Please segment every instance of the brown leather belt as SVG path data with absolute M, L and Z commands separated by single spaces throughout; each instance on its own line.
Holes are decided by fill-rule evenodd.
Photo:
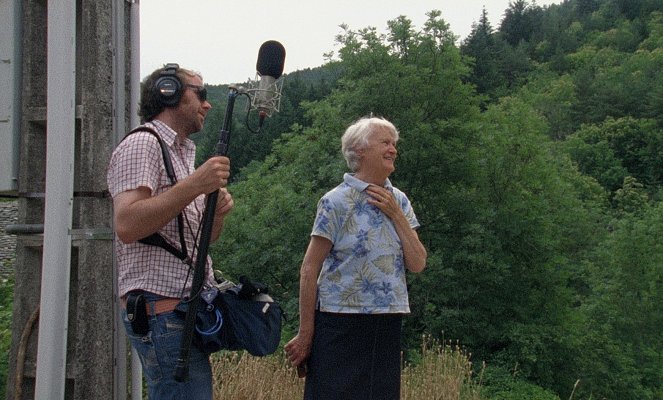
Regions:
M 154 305 L 154 311 L 153 313 L 150 306 L 150 302 L 145 303 L 147 315 L 159 315 L 164 313 L 173 311 L 181 300 L 176 298 L 164 298 L 151 303 L 155 304 Z M 126 309 L 126 301 L 127 303 L 126 296 L 121 298 L 123 308 Z
M 161 299 L 154 302 L 154 315 L 158 315 L 164 313 L 173 311 L 181 300 L 176 298 L 167 298 L 165 299 Z M 146 305 L 148 315 L 152 315 L 150 308 L 150 302 L 147 302 Z

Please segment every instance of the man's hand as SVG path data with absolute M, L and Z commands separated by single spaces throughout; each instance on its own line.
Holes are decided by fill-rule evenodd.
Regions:
M 192 173 L 187 179 L 191 180 L 198 190 L 199 194 L 208 194 L 226 186 L 230 175 L 230 159 L 224 156 L 216 156 L 210 158 Z
M 234 201 L 231 195 L 226 188 L 220 188 L 219 191 L 215 212 L 215 218 L 224 217 L 231 211 L 234 206 Z

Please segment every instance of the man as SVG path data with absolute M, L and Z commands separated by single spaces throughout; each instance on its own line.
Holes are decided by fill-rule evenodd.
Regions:
M 197 239 L 205 204 L 205 195 L 220 189 L 211 236 L 212 242 L 218 238 L 223 227 L 224 217 L 233 209 L 233 199 L 225 188 L 229 177 L 230 163 L 228 157 L 214 156 L 194 171 L 195 145 L 189 136 L 201 130 L 207 113 L 211 109 L 201 75 L 173 64 L 169 64 L 149 75 L 142 83 L 139 113 L 144 124 L 126 137 L 113 152 L 108 169 L 107 182 L 113 201 L 119 295 L 125 308 L 122 314 L 127 333 L 141 360 L 150 399 L 212 399 L 212 379 L 209 358 L 194 346 L 191 350 L 188 379 L 184 382 L 174 380 L 175 365 L 179 354 L 184 322 L 173 310 L 182 297 L 190 295 Z M 170 179 L 157 135 L 166 146 L 176 181 Z M 144 238 L 156 235 L 177 251 L 169 251 L 162 246 L 143 243 Z M 214 283 L 211 262 L 208 257 L 205 284 Z

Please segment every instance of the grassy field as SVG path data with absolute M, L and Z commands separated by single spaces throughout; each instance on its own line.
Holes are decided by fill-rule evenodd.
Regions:
M 295 370 L 287 362 L 281 352 L 269 357 L 257 358 L 244 353 L 218 353 L 213 356 L 213 371 L 215 378 L 215 398 L 241 400 L 289 400 L 302 399 L 304 380 L 298 378 Z M 428 400 L 445 399 L 480 400 L 479 386 L 472 381 L 472 366 L 466 354 L 456 346 L 443 345 L 424 338 L 420 360 L 415 363 L 404 365 L 401 383 L 401 400 Z

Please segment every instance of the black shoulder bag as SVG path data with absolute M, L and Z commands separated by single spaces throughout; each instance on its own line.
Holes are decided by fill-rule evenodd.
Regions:
M 265 356 L 275 352 L 280 342 L 283 312 L 280 306 L 268 293 L 268 288 L 263 284 L 251 281 L 242 275 L 239 285 L 225 280 L 212 287 L 201 292 L 201 303 L 196 314 L 195 333 L 193 340 L 196 346 L 202 351 L 207 354 L 222 350 L 245 350 L 253 356 Z M 189 304 L 186 300 L 179 303 L 175 310 L 183 319 L 186 315 Z

